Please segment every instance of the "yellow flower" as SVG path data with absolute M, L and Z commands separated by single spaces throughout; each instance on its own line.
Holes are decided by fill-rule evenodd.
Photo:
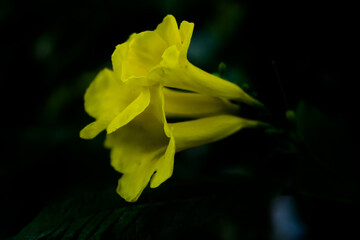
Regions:
M 114 72 L 106 68 L 98 74 L 88 88 L 84 96 L 86 112 L 96 120 L 80 131 L 80 137 L 87 139 L 93 138 L 103 130 L 107 132 L 105 144 L 111 151 L 111 164 L 117 172 L 123 173 L 118 183 L 117 193 L 127 201 L 132 202 L 137 200 L 146 186 L 150 183 L 151 188 L 157 187 L 172 175 L 174 162 L 174 153 L 180 151 L 219 140 L 228 136 L 245 127 L 257 127 L 261 122 L 241 118 L 235 116 L 240 107 L 229 100 L 237 100 L 253 105 L 260 105 L 257 101 L 249 96 L 236 85 L 198 69 L 186 60 L 186 56 L 193 28 L 193 24 L 183 21 L 179 30 L 175 19 L 170 15 L 154 30 L 132 35 L 127 42 L 118 46 L 112 57 Z M 194 120 L 174 123 L 167 123 L 166 117 L 199 118 Z M 170 87 L 193 91 L 187 92 L 168 89 Z
M 242 119 L 229 114 L 237 110 L 237 106 L 224 100 L 195 93 L 186 93 L 167 89 L 159 84 L 148 86 L 139 85 L 137 81 L 130 80 L 123 83 L 111 70 L 105 69 L 98 74 L 85 93 L 85 109 L 90 116 L 94 117 L 95 121 L 81 130 L 80 136 L 85 139 L 94 138 L 97 134 L 106 129 L 107 133 L 105 146 L 111 149 L 111 165 L 119 172 L 124 174 L 119 180 L 117 192 L 127 201 L 136 201 L 145 187 L 150 181 L 150 187 L 154 188 L 158 186 L 172 175 L 175 152 L 212 142 L 228 136 L 243 127 L 255 127 L 259 122 Z M 209 116 L 196 120 L 168 124 L 165 115 L 168 110 L 170 116 L 191 117 Z
M 186 21 L 182 22 L 179 29 L 175 18 L 171 15 L 167 15 L 154 31 L 145 31 L 137 34 L 133 33 L 126 42 L 117 46 L 112 56 L 112 61 L 114 72 L 125 82 L 131 79 L 135 79 L 146 84 L 152 84 L 159 82 L 165 86 L 187 90 L 211 96 L 220 97 L 238 101 L 253 105 L 261 106 L 261 103 L 247 94 L 238 86 L 230 82 L 208 73 L 198 68 L 189 62 L 187 58 L 187 52 L 189 47 L 194 26 L 194 24 Z

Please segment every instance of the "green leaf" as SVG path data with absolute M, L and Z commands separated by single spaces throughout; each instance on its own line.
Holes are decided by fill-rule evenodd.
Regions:
M 240 185 L 209 182 L 205 183 L 193 183 L 186 184 L 171 184 L 150 191 L 146 190 L 138 203 L 125 203 L 117 194 L 113 188 L 101 193 L 84 194 L 46 208 L 27 226 L 17 235 L 13 239 L 106 239 L 185 239 L 202 237 L 209 238 L 214 237 L 219 238 L 225 232 L 224 228 L 231 226 L 242 231 L 240 235 L 247 239 L 259 234 L 264 235 L 268 232 L 257 233 L 256 227 L 267 227 L 267 208 L 270 194 L 259 191 L 259 187 L 249 184 Z

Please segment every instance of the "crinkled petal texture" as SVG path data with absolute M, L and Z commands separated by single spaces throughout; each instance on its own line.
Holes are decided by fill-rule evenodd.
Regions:
M 261 103 L 247 94 L 237 85 L 208 73 L 196 67 L 187 61 L 187 53 L 193 32 L 194 24 L 184 21 L 181 23 L 179 29 L 175 18 L 171 15 L 167 15 L 154 31 L 147 31 L 136 34 L 132 34 L 126 42 L 117 46 L 112 56 L 112 60 L 114 72 L 124 81 L 133 78 L 139 78 L 143 80 L 144 76 L 149 76 L 146 80 L 148 84 L 161 83 L 169 87 L 177 88 L 196 92 L 212 96 L 230 99 L 242 102 L 255 106 L 261 106 Z
M 161 60 L 162 54 L 167 47 L 166 42 L 156 33 L 152 31 L 147 31 L 137 34 L 135 33 L 130 36 L 129 40 L 124 43 L 117 46 L 112 56 L 112 61 L 114 71 L 124 82 L 131 78 L 139 78 L 146 76 L 149 71 L 154 67 L 158 65 Z
M 162 93 L 161 87 L 153 87 L 150 89 L 151 99 L 150 104 L 145 110 L 126 125 L 120 128 L 111 134 L 107 135 L 105 145 L 111 149 L 111 163 L 114 169 L 124 174 L 119 180 L 117 191 L 125 200 L 131 202 L 136 201 L 150 180 L 150 187 L 154 188 L 158 186 L 172 175 L 173 169 L 175 149 L 175 142 L 172 134 L 167 127 L 163 106 L 164 101 Z
M 162 59 L 162 56 L 165 50 L 171 46 L 176 46 L 182 53 L 186 55 L 190 42 L 193 27 L 188 27 L 194 25 L 184 21 L 179 30 L 176 20 L 172 15 L 167 15 L 154 31 L 145 31 L 137 34 L 137 33 L 132 34 L 126 42 L 117 46 L 112 56 L 113 71 L 124 81 L 126 81 L 131 78 L 141 78 L 145 76 L 153 69 L 159 66 Z

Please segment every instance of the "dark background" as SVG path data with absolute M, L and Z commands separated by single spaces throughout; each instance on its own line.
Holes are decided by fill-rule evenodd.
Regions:
M 91 121 L 83 109 L 83 93 L 98 71 L 105 67 L 111 67 L 111 55 L 117 44 L 124 42 L 131 33 L 155 29 L 166 14 L 173 14 L 180 23 L 183 19 L 195 23 L 195 29 L 189 52 L 189 61 L 210 72 L 217 72 L 219 62 L 225 62 L 227 66 L 226 77 L 242 86 L 266 105 L 272 116 L 261 116 L 278 128 L 291 129 L 303 136 L 306 154 L 299 156 L 289 150 L 289 143 L 281 137 L 247 130 L 209 147 L 203 147 L 177 155 L 173 181 L 213 178 L 235 165 L 246 175 L 251 175 L 253 180 L 247 186 L 264 186 L 255 191 L 254 198 L 261 196 L 262 192 L 272 196 L 291 196 L 296 203 L 299 218 L 307 230 L 301 235 L 304 239 L 319 236 L 349 234 L 355 232 L 355 222 L 349 220 L 351 216 L 357 216 L 359 199 L 357 174 L 354 154 L 357 145 L 356 90 L 353 57 L 356 57 L 354 45 L 356 28 L 351 6 L 336 4 L 315 4 L 311 1 L 284 2 L 272 1 L 262 4 L 251 1 L 212 0 L 206 1 L 170 1 L 164 0 L 150 1 L 20 1 L 1 0 L 0 5 L 0 28 L 1 130 L 2 136 L 0 170 L 1 209 L 0 220 L 0 239 L 14 235 L 30 222 L 47 205 L 61 201 L 80 192 L 92 192 L 101 191 L 106 187 L 115 187 L 119 176 L 109 165 L 109 153 L 102 145 L 104 134 L 89 142 L 78 138 L 79 130 Z M 288 109 L 296 110 L 297 116 L 295 127 L 288 123 L 284 113 Z M 269 222 L 269 212 L 258 216 L 261 222 Z M 323 163 L 318 164 L 306 156 L 309 152 Z M 280 85 L 272 61 L 276 64 L 282 85 Z M 327 171 L 322 167 L 324 162 L 332 171 Z M 284 147 L 287 152 L 276 150 Z

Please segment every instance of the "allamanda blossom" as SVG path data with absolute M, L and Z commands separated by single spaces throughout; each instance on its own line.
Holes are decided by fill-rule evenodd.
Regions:
M 187 53 L 193 32 L 194 24 L 186 21 L 182 22 L 179 29 L 175 18 L 171 15 L 167 15 L 154 31 L 147 31 L 132 34 L 126 42 L 117 46 L 112 56 L 112 63 L 114 72 L 125 82 L 131 79 L 135 79 L 146 82 L 145 84 L 161 83 L 165 86 L 187 90 L 217 97 L 222 97 L 243 102 L 252 105 L 262 105 L 258 101 L 247 94 L 238 86 L 206 72 L 191 64 L 187 59 Z
M 123 173 L 118 183 L 117 193 L 127 201 L 133 202 L 137 200 L 146 186 L 150 183 L 150 188 L 155 188 L 172 176 L 173 170 L 175 153 L 190 148 L 222 139 L 245 127 L 255 127 L 262 123 L 257 121 L 241 118 L 236 115 L 240 107 L 229 100 L 239 101 L 254 106 L 261 105 L 258 101 L 252 98 L 236 85 L 206 72 L 196 67 L 189 62 L 186 57 L 194 25 L 183 20 L 179 29 L 174 16 L 168 15 L 154 31 L 147 31 L 137 34 L 133 34 L 125 43 L 118 45 L 112 56 L 113 70 L 105 69 L 98 74 L 85 93 L 85 111 L 96 120 L 81 130 L 80 136 L 85 139 L 92 139 L 103 130 L 107 132 L 105 144 L 111 151 L 111 164 L 117 172 Z M 178 117 L 193 118 L 193 120 L 168 123 L 166 117 Z M 168 87 L 192 91 L 188 92 L 169 89 Z

